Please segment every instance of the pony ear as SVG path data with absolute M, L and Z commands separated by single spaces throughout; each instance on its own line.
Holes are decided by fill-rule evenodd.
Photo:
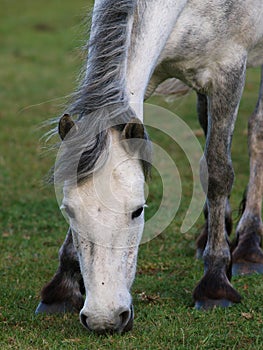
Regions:
M 72 119 L 69 114 L 64 114 L 61 118 L 59 122 L 58 129 L 59 134 L 62 140 L 64 140 L 64 139 L 68 133 L 71 129 L 73 127 L 76 125 Z
M 132 118 L 126 125 L 123 131 L 122 132 L 122 139 L 134 139 L 132 138 L 140 139 L 144 139 L 145 137 L 145 133 L 144 126 L 141 121 L 137 118 Z
M 121 139 L 123 140 L 122 144 L 126 151 L 127 152 L 132 155 L 142 147 L 145 140 L 145 131 L 144 126 L 141 121 L 137 118 L 132 118 L 125 126 L 123 132 L 122 130 Z

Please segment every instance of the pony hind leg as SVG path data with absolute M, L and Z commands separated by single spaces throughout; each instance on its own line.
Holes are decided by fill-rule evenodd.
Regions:
M 196 287 L 193 294 L 196 308 L 201 309 L 207 309 L 217 306 L 225 307 L 241 301 L 241 297 L 231 284 L 231 258 L 230 249 L 226 232 L 225 221 L 225 215 L 227 199 L 231 191 L 234 175 L 231 159 L 231 139 L 238 108 L 242 93 L 244 84 L 246 65 L 246 57 L 240 54 L 235 62 L 218 65 L 216 74 L 214 74 L 213 89 L 209 95 L 209 114 L 208 128 L 205 151 L 205 158 L 208 169 L 208 183 L 207 198 L 208 220 L 208 237 L 206 247 L 203 256 L 205 272 L 203 277 Z
M 234 275 L 241 274 L 249 274 L 254 272 L 263 273 L 263 252 L 261 247 L 262 241 L 263 227 L 261 215 L 262 211 L 263 179 L 263 66 L 261 72 L 261 79 L 258 102 L 255 110 L 249 120 L 248 130 L 249 138 L 250 175 L 249 182 L 246 193 L 245 208 L 236 230 L 236 246 L 233 252 L 233 267 L 232 271 Z
M 199 122 L 203 130 L 206 138 L 207 137 L 208 115 L 208 109 L 207 96 L 201 93 L 197 93 L 197 111 Z M 207 202 L 204 207 L 203 213 L 204 213 L 205 222 L 201 230 L 201 232 L 196 241 L 196 258 L 201 259 L 203 255 L 207 243 L 208 235 L 208 215 Z M 225 224 L 227 235 L 230 236 L 232 229 L 232 214 L 230 205 L 228 197 L 227 200 L 225 214 Z
M 69 229 L 65 240 L 60 250 L 60 263 L 57 271 L 50 282 L 46 285 L 44 287 L 41 292 L 41 301 L 36 310 L 36 314 L 43 313 L 51 314 L 55 313 L 74 312 L 80 311 L 83 306 L 84 301 L 82 296 L 85 292 L 85 290 L 81 274 L 77 255 L 73 243 L 71 230 Z

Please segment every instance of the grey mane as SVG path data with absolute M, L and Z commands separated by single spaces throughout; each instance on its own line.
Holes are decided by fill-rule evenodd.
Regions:
M 69 132 L 67 136 L 60 145 L 58 154 L 55 166 L 52 171 L 49 181 L 62 184 L 65 180 L 74 184 L 79 183 L 85 180 L 102 167 L 107 160 L 109 147 L 108 134 L 109 129 L 112 128 L 122 132 L 126 124 L 135 114 L 128 108 L 125 109 L 114 105 L 97 110 L 91 113 L 86 117 L 82 117 Z M 144 129 L 144 138 L 147 142 L 142 144 L 138 143 L 139 159 L 141 159 L 144 175 L 146 180 L 149 178 L 151 165 L 151 145 L 146 131 Z
M 97 169 L 103 165 L 107 158 L 107 131 L 112 127 L 121 131 L 135 114 L 129 106 L 125 90 L 125 65 L 128 48 L 128 19 L 134 13 L 137 1 L 123 0 L 119 1 L 113 0 L 104 1 L 103 6 L 94 10 L 93 17 L 97 20 L 93 23 L 92 34 L 87 46 L 88 58 L 82 81 L 77 91 L 72 95 L 71 102 L 65 112 L 76 117 L 76 127 L 70 132 L 68 137 L 63 141 L 55 167 L 52 172 L 51 181 L 62 182 L 66 180 L 79 182 L 84 180 L 88 177 Z M 150 157 L 150 147 L 141 150 L 142 163 L 145 176 L 147 179 L 150 169 Z M 144 139 L 148 140 L 147 132 Z
M 79 88 L 73 97 L 73 100 L 68 111 L 70 114 L 84 116 L 100 108 L 103 108 L 112 104 L 119 103 L 128 104 L 127 97 L 125 93 L 125 65 L 129 42 L 127 42 L 129 37 L 128 32 L 128 20 L 134 13 L 137 1 L 131 0 L 109 0 L 103 2 L 103 5 L 94 9 L 93 18 L 95 18 L 92 25 L 92 35 L 87 45 L 88 57 L 88 63 L 85 68 L 83 78 Z

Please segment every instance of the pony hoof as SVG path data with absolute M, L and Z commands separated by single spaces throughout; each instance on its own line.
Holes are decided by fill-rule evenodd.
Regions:
M 233 263 L 232 268 L 232 274 L 233 276 L 242 275 L 249 275 L 255 273 L 263 274 L 263 264 L 261 263 L 242 262 L 238 263 Z
M 38 314 L 43 314 L 41 313 L 47 314 L 66 313 L 68 312 L 71 313 L 75 312 L 76 310 L 73 306 L 72 304 L 65 302 L 57 303 L 47 304 L 43 302 L 40 302 L 35 312 L 36 316 Z
M 232 302 L 226 299 L 206 299 L 204 300 L 195 302 L 195 307 L 197 310 L 201 310 L 205 311 L 206 310 L 210 310 L 216 307 L 223 307 L 223 308 L 232 306 L 233 304 Z

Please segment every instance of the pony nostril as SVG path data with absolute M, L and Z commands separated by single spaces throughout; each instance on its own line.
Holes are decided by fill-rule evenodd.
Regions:
M 85 328 L 89 329 L 87 323 L 87 318 L 88 318 L 85 314 L 81 313 L 80 315 L 80 319 L 82 324 Z
M 131 304 L 130 310 L 127 310 L 121 313 L 120 316 L 120 317 L 122 321 L 122 326 L 121 333 L 127 332 L 131 330 L 132 330 L 133 326 L 134 313 L 133 312 L 133 307 Z
M 130 310 L 126 310 L 126 311 L 121 312 L 119 315 L 121 323 L 121 326 L 124 327 L 125 327 L 128 322 L 130 318 Z

